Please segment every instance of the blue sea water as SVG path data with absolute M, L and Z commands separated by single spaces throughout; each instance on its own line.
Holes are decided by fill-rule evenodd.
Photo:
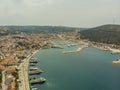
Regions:
M 43 84 L 41 85 L 37 84 L 33 86 L 36 87 L 39 89 L 37 90 L 120 90 L 120 65 L 112 64 L 112 61 L 120 57 L 120 54 L 116 54 L 112 55 L 110 51 L 104 51 L 93 48 L 87 48 L 81 51 L 82 52 L 75 53 L 63 54 L 62 51 L 67 50 L 73 50 L 78 48 L 78 46 L 74 47 L 69 47 L 71 48 L 66 47 L 63 49 L 48 49 L 40 50 L 38 53 L 34 55 L 38 60 L 39 62 L 36 67 L 37 67 L 43 70 L 44 72 L 38 76 L 45 77 L 47 81 Z

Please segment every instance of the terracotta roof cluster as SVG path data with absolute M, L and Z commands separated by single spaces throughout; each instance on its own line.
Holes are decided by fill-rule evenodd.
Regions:
M 7 88 L 7 90 L 15 90 L 16 82 L 11 82 Z
M 6 71 L 15 71 L 16 69 L 16 67 L 14 66 L 8 66 Z
M 4 70 L 6 68 L 2 65 L 0 65 L 0 70 Z

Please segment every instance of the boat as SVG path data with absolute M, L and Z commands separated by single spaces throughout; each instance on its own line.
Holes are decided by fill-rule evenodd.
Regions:
M 68 47 L 77 46 L 77 44 L 69 44 L 67 45 Z
M 31 63 L 28 65 L 32 66 L 36 66 L 36 63 Z
M 43 71 L 38 69 L 36 70 L 29 70 L 29 75 L 33 75 L 42 73 Z
M 33 63 L 37 63 L 39 62 L 35 59 L 30 59 L 30 61 L 28 62 Z
M 57 45 L 53 45 L 53 46 L 50 47 L 52 48 L 56 48 L 63 49 L 63 47 Z
M 33 88 L 30 90 L 38 90 L 38 88 Z
M 31 57 L 30 60 L 37 60 L 37 58 L 35 57 Z
M 33 76 L 34 77 L 30 77 L 29 80 L 32 80 L 37 78 Z
M 29 70 L 32 71 L 39 70 L 39 69 L 34 67 L 30 67 Z
M 111 62 L 114 64 L 120 64 L 120 58 L 117 59 Z
M 38 78 L 32 79 L 31 78 L 30 83 L 31 85 L 38 84 L 42 84 L 47 80 L 45 78 L 41 77 Z

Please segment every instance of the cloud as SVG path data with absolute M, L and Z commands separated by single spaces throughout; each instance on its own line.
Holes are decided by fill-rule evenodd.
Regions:
M 42 24 L 61 25 L 82 25 L 95 24 L 95 25 L 99 23 L 107 22 L 111 20 L 112 22 L 112 17 L 118 17 L 116 18 L 120 20 L 120 12 L 118 12 L 120 7 L 119 5 L 120 1 L 120 0 L 0 0 L 0 24 L 5 24 L 3 23 L 10 24 L 38 24 L 42 25 Z

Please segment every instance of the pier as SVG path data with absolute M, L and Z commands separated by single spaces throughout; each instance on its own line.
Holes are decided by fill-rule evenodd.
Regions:
M 118 59 L 117 59 L 111 62 L 114 64 L 120 64 L 120 58 Z
M 66 54 L 71 53 L 79 52 L 83 50 L 85 48 L 89 46 L 86 45 L 84 45 L 79 48 L 75 50 L 69 51 L 63 51 L 62 53 Z

